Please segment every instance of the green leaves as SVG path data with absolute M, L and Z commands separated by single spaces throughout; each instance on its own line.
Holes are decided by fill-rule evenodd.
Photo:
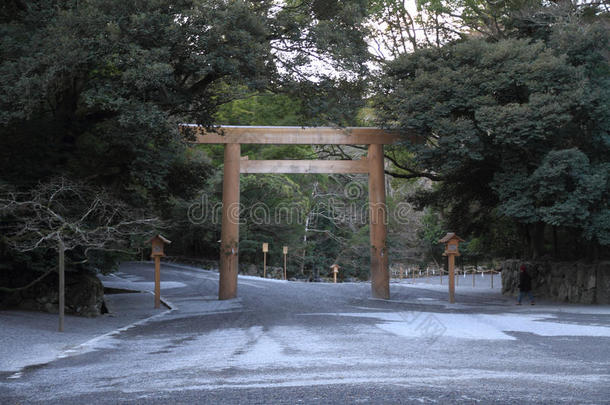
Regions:
M 417 143 L 406 142 L 414 155 L 414 164 L 420 171 L 438 174 L 444 181 L 438 188 L 419 195 L 419 201 L 428 203 L 448 213 L 451 227 L 465 236 L 470 232 L 484 233 L 498 214 L 522 224 L 541 224 L 578 230 L 588 240 L 607 240 L 608 157 L 610 150 L 604 140 L 608 135 L 610 118 L 606 107 L 610 92 L 607 76 L 608 61 L 601 58 L 600 53 L 608 40 L 608 34 L 602 35 L 597 27 L 587 26 L 577 35 L 576 24 L 560 23 L 548 43 L 521 39 L 505 39 L 492 42 L 481 39 L 470 39 L 436 49 L 419 50 L 388 63 L 385 74 L 379 81 L 376 102 L 380 124 L 420 136 Z

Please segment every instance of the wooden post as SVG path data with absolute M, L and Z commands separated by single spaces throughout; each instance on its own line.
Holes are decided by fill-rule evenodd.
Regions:
M 472 286 L 475 287 L 475 278 L 476 270 L 474 270 L 472 276 Z
M 225 144 L 224 159 L 223 192 L 221 243 L 219 279 L 219 299 L 223 300 L 237 297 L 238 255 L 239 233 L 239 212 L 240 208 L 239 204 L 240 162 L 240 144 L 235 143 Z
M 160 308 L 160 256 L 156 255 L 154 257 L 155 267 L 155 271 L 154 275 L 155 285 L 154 292 L 155 296 L 154 301 L 154 308 L 156 309 Z
M 491 287 L 493 290 L 493 284 L 494 272 L 492 269 L 491 274 Z
M 455 275 L 456 281 L 456 286 L 459 286 L 459 276 L 460 278 L 459 272 L 459 268 Z
M 335 284 L 337 281 L 337 275 L 339 270 L 339 266 L 335 263 L 330 267 L 333 274 L 333 279 Z
M 369 144 L 368 149 L 369 173 L 369 208 L 371 256 L 371 282 L 372 294 L 373 298 L 389 299 L 390 295 L 389 286 L 388 257 L 387 258 L 386 239 L 387 235 L 386 222 L 385 187 L 383 144 Z
M 58 242 L 59 264 L 58 262 L 59 272 L 59 306 L 58 310 L 59 314 L 59 332 L 64 332 L 64 323 L 65 301 L 65 257 L 64 259 L 65 247 L 63 241 L 60 239 Z
M 266 255 L 268 251 L 268 243 L 263 243 L 262 246 L 262 250 L 264 254 L 264 257 L 263 278 L 266 278 Z
M 441 286 L 443 283 L 442 284 L 443 278 L 443 272 L 444 272 L 443 268 L 441 268 L 439 269 L 440 281 Z
M 159 234 L 157 234 L 151 238 L 148 242 L 151 243 L 151 256 L 154 260 L 155 265 L 154 278 L 154 308 L 158 309 L 160 306 L 160 258 L 165 255 L 164 252 L 164 246 L 172 242 Z
M 452 253 L 448 255 L 449 267 L 449 302 L 454 304 L 455 300 L 455 276 L 454 269 L 455 261 L 455 257 Z
M 284 280 L 287 280 L 287 259 L 288 247 L 286 246 L 283 247 L 284 261 Z

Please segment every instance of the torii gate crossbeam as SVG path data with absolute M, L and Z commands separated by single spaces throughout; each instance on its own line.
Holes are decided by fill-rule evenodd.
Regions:
M 215 128 L 215 132 L 208 131 L 205 127 L 194 125 L 181 125 L 181 130 L 195 133 L 196 143 L 211 144 L 225 144 L 224 164 L 222 218 L 219 287 L 219 300 L 229 299 L 237 297 L 238 254 L 239 238 L 239 195 L 240 173 L 369 173 L 369 209 L 371 252 L 371 285 L 373 298 L 389 299 L 389 278 L 386 242 L 387 237 L 383 145 L 395 143 L 398 139 L 398 134 L 375 128 L 354 127 L 341 129 L 325 127 L 265 127 L 223 126 Z M 368 154 L 366 158 L 351 161 L 285 160 L 250 160 L 241 157 L 241 144 L 323 144 L 368 145 Z

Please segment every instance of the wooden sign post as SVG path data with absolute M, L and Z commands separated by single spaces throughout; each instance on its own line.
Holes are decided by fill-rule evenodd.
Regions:
M 155 264 L 155 271 L 154 276 L 155 288 L 154 293 L 155 297 L 154 302 L 154 308 L 160 308 L 160 257 L 165 256 L 164 251 L 164 244 L 171 244 L 171 241 L 170 241 L 159 234 L 151 238 L 148 243 L 152 243 L 151 256 L 154 260 Z
M 64 332 L 64 323 L 65 301 L 65 246 L 62 240 L 60 238 L 58 243 L 59 259 L 59 306 L 58 310 L 59 314 L 59 332 Z
M 288 246 L 283 246 L 284 264 L 284 280 L 287 280 L 287 262 Z
M 449 302 L 454 304 L 455 300 L 455 274 L 454 270 L 455 264 L 455 257 L 460 255 L 458 248 L 459 242 L 464 240 L 453 233 L 447 233 L 438 243 L 445 243 L 445 251 L 442 255 L 448 256 L 449 270 Z
M 262 246 L 262 250 L 264 254 L 264 269 L 263 278 L 266 278 L 266 257 L 268 250 L 268 243 L 263 243 Z
M 330 268 L 331 268 L 333 275 L 333 279 L 335 284 L 337 281 L 337 275 L 339 271 L 339 267 L 340 268 L 337 264 L 333 264 Z

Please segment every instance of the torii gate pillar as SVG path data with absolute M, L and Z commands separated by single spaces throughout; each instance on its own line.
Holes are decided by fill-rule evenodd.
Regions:
M 386 245 L 386 237 L 387 233 L 386 224 L 385 183 L 384 170 L 384 157 L 382 144 L 369 144 L 368 149 L 369 173 L 369 209 L 371 252 L 371 285 L 373 298 L 390 299 L 389 285 L 388 259 Z
M 230 143 L 225 145 L 224 156 L 223 193 L 221 239 L 220 258 L 219 281 L 219 299 L 222 300 L 235 298 L 237 294 L 238 262 L 239 230 L 239 213 L 240 207 L 239 203 L 240 191 L 240 165 L 241 145 L 238 143 Z

